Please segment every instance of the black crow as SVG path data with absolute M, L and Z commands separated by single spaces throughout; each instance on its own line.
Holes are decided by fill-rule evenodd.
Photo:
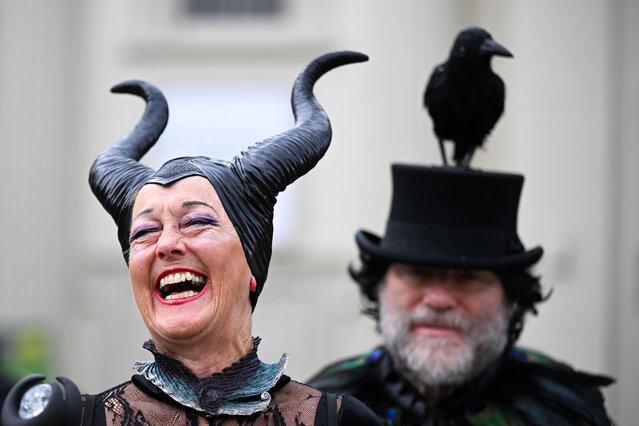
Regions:
M 501 78 L 491 70 L 490 62 L 493 55 L 512 57 L 513 55 L 504 47 L 495 41 L 487 31 L 477 27 L 472 27 L 459 33 L 451 50 L 448 60 L 435 68 L 431 75 L 424 94 L 424 105 L 433 120 L 434 130 L 439 142 L 444 164 L 448 165 L 443 142 L 449 139 L 455 143 L 453 157 L 456 164 L 462 167 L 469 167 L 470 161 L 476 148 L 482 146 L 484 140 L 504 111 L 505 86 Z

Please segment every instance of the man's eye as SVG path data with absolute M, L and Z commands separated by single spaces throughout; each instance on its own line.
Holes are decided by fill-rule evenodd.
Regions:
M 478 278 L 477 273 L 476 273 L 473 271 L 462 271 L 464 272 L 460 272 L 458 275 L 459 278 L 465 280 L 473 280 Z
M 421 277 L 430 277 L 434 276 L 435 272 L 433 269 L 427 268 L 413 268 L 411 272 L 413 275 Z

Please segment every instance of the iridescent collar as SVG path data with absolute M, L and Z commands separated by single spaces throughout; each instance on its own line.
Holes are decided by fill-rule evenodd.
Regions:
M 185 406 L 210 415 L 226 414 L 231 415 L 249 415 L 264 410 L 271 401 L 270 389 L 274 387 L 284 372 L 288 359 L 288 354 L 284 353 L 278 364 L 265 364 L 257 358 L 257 348 L 261 339 L 254 336 L 252 349 L 242 358 L 220 372 L 204 378 L 199 378 L 179 361 L 158 351 L 152 339 L 142 345 L 153 354 L 155 361 L 136 362 L 133 366 L 137 373 L 143 376 L 175 401 Z

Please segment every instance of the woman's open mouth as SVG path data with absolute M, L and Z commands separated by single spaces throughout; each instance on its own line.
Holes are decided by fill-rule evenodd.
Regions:
M 156 286 L 156 291 L 161 299 L 168 301 L 187 301 L 182 299 L 187 299 L 197 295 L 203 290 L 207 282 L 207 277 L 190 271 L 177 271 L 165 275 L 161 277 Z

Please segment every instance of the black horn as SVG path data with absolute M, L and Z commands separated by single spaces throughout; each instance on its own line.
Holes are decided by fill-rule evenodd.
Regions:
M 168 120 L 168 106 L 165 98 L 158 88 L 149 83 L 138 80 L 129 80 L 116 85 L 110 90 L 114 93 L 125 93 L 137 95 L 144 99 L 146 103 L 145 110 L 140 120 L 131 132 L 126 135 L 118 142 L 106 150 L 97 157 L 90 169 L 89 182 L 91 189 L 102 205 L 118 225 L 118 236 L 124 251 L 125 258 L 128 262 L 128 226 L 120 226 L 130 222 L 130 206 L 133 196 L 155 171 L 151 168 L 138 162 L 142 157 L 155 143 L 165 128 Z
M 153 145 L 164 129 L 168 116 L 166 102 L 158 89 L 148 83 L 140 82 L 127 82 L 115 87 L 113 91 L 137 94 L 147 100 L 147 107 L 141 120 L 132 132 L 98 157 L 91 169 L 90 183 L 95 195 L 115 220 L 124 257 L 128 262 L 128 238 L 133 198 L 142 185 L 149 183 L 166 185 L 189 176 L 202 176 L 207 178 L 215 189 L 240 238 L 249 266 L 257 282 L 257 291 L 253 293 L 251 301 L 254 307 L 266 279 L 271 255 L 273 211 L 277 195 L 291 183 L 314 167 L 329 147 L 331 139 L 331 127 L 328 117 L 313 94 L 314 83 L 326 72 L 345 64 L 365 61 L 369 58 L 361 53 L 349 51 L 327 53 L 315 59 L 301 72 L 294 85 L 291 100 L 296 126 L 287 131 L 254 144 L 230 161 L 217 160 L 205 157 L 182 157 L 167 161 L 157 172 L 137 162 Z

